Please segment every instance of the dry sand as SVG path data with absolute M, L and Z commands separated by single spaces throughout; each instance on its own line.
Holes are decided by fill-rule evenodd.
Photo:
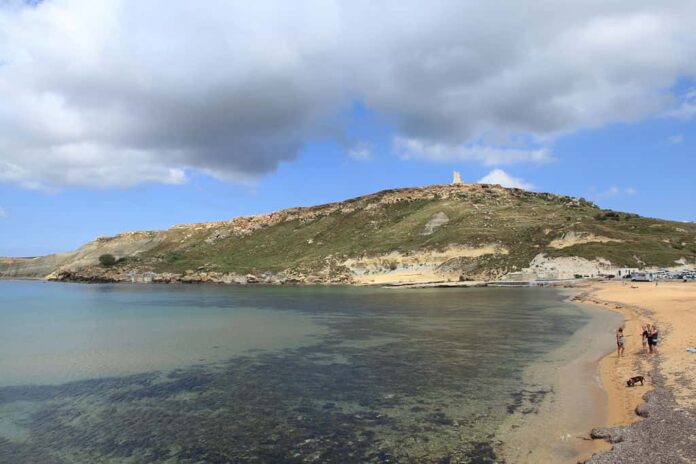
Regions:
M 633 375 L 645 375 L 650 369 L 651 362 L 659 362 L 659 367 L 666 380 L 666 385 L 672 392 L 678 404 L 683 407 L 696 407 L 696 354 L 685 351 L 687 347 L 696 347 L 696 283 L 668 282 L 653 283 L 607 282 L 594 285 L 585 301 L 603 306 L 621 313 L 625 317 L 626 352 L 624 357 L 618 359 L 615 352 L 603 359 L 600 364 L 603 385 L 610 397 L 609 425 L 629 423 L 636 420 L 634 410 L 645 390 L 625 388 L 627 379 Z M 644 355 L 641 343 L 642 324 L 653 323 L 659 328 L 658 356 Z

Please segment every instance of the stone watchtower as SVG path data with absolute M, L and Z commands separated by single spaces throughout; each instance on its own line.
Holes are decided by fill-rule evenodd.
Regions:
M 463 184 L 462 179 L 461 181 L 461 176 L 459 171 L 454 171 L 453 173 L 453 177 L 452 184 L 454 185 L 459 184 Z

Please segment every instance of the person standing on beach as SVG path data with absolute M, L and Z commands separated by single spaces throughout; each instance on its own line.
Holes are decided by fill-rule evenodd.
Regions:
M 647 354 L 652 351 L 651 346 L 649 351 L 648 337 L 649 339 L 649 330 L 650 326 L 649 325 L 645 325 L 644 327 L 643 325 L 643 331 L 641 335 L 643 350 L 644 354 Z
M 622 357 L 625 349 L 625 338 L 623 332 L 623 328 L 621 327 L 616 331 L 617 353 L 618 357 Z
M 658 340 L 658 330 L 656 326 L 652 325 L 650 328 L 650 330 L 648 338 L 648 343 L 650 348 L 650 352 L 653 354 L 657 354 L 658 352 L 657 348 Z

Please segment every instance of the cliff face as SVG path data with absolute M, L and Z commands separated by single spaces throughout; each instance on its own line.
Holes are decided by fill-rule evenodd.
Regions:
M 57 272 L 72 271 L 77 271 L 97 266 L 99 262 L 98 258 L 103 254 L 110 254 L 121 257 L 129 256 L 134 257 L 158 245 L 166 237 L 164 232 L 134 232 L 121 234 L 114 237 L 99 238 L 84 245 L 74 252 L 55 254 L 41 257 L 27 258 L 0 258 L 0 277 L 7 278 L 45 278 Z
M 22 278 L 26 279 L 33 278 L 43 278 L 57 269 L 71 257 L 72 253 L 56 254 L 42 257 L 28 258 L 0 258 L 0 277 L 7 278 Z
M 195 281 L 236 283 L 255 282 L 342 282 L 364 283 L 494 279 L 530 266 L 552 277 L 566 277 L 574 271 L 565 265 L 555 268 L 554 263 L 578 263 L 582 271 L 615 267 L 673 266 L 679 263 L 693 263 L 696 258 L 696 226 L 601 210 L 585 200 L 565 196 L 476 184 L 457 184 L 390 190 L 341 202 L 306 208 L 292 208 L 271 213 L 217 222 L 180 225 L 163 231 L 135 232 L 94 240 L 72 253 L 29 259 L 0 259 L 0 277 L 30 277 L 98 281 Z M 98 265 L 98 257 L 106 252 L 120 259 L 118 265 L 108 268 Z

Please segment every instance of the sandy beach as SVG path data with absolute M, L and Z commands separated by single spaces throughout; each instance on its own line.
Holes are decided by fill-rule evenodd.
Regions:
M 647 423 L 634 427 L 626 427 L 641 420 L 635 408 L 643 408 L 642 415 L 651 417 L 644 422 L 650 422 L 654 414 L 648 414 L 649 405 L 644 405 L 644 395 L 654 389 L 667 402 L 654 413 L 666 415 L 660 427 L 669 428 L 669 420 L 691 422 L 691 428 L 682 431 L 675 425 L 676 433 L 666 438 L 669 442 L 645 445 L 653 456 L 642 454 L 647 462 L 696 462 L 695 448 L 688 446 L 696 440 L 693 430 L 696 423 L 696 354 L 685 351 L 689 347 L 696 347 L 696 283 L 672 282 L 644 282 L 594 282 L 586 288 L 586 292 L 573 299 L 579 302 L 593 304 L 622 314 L 625 320 L 624 329 L 626 344 L 625 356 L 619 358 L 615 350 L 600 361 L 599 368 L 601 382 L 607 396 L 607 408 L 606 427 L 617 428 L 619 439 L 609 431 L 613 441 L 621 442 L 621 446 L 615 446 L 612 457 L 596 455 L 591 462 L 611 462 L 619 457 L 616 453 L 631 453 L 629 443 L 632 434 L 641 435 L 641 442 L 649 441 L 651 424 Z M 657 355 L 645 354 L 641 341 L 642 326 L 647 323 L 656 324 L 660 337 Z M 640 374 L 646 378 L 645 385 L 632 388 L 626 387 L 626 379 Z M 662 447 L 674 453 L 674 457 L 667 460 L 661 460 Z M 615 346 L 614 338 L 603 337 L 608 346 Z
M 525 383 L 531 391 L 552 379 L 551 389 L 553 394 L 536 404 L 528 404 L 527 410 L 534 413 L 512 416 L 498 433 L 503 445 L 501 453 L 506 462 L 523 463 L 556 462 L 582 462 L 599 463 L 634 462 L 696 463 L 696 436 L 693 432 L 696 422 L 696 354 L 685 351 L 687 347 L 696 347 L 696 283 L 671 282 L 647 283 L 617 282 L 591 282 L 578 286 L 571 294 L 571 300 L 589 308 L 590 322 L 548 359 L 533 366 L 525 373 Z M 657 355 L 644 354 L 641 340 L 642 326 L 648 323 L 658 326 L 660 337 Z M 625 355 L 618 359 L 614 332 L 623 325 L 626 339 Z M 645 385 L 628 388 L 625 380 L 636 375 L 645 376 Z M 647 404 L 645 398 L 650 391 L 652 398 Z M 592 434 L 606 439 L 591 439 Z M 592 306 L 602 309 L 594 313 Z

